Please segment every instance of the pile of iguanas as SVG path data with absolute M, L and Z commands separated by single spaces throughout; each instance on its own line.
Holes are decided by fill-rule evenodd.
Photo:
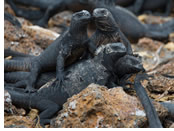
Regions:
M 29 1 L 15 0 L 15 2 L 36 6 L 40 8 L 37 12 L 41 19 L 37 22 L 42 25 L 47 24 L 49 18 L 59 11 L 67 9 L 77 9 L 75 10 L 87 9 L 92 12 L 92 16 L 87 10 L 83 10 L 75 13 L 72 15 L 70 27 L 38 56 L 27 55 L 6 49 L 5 52 L 5 56 L 12 56 L 13 59 L 9 60 L 4 60 L 4 68 L 5 72 L 4 76 L 5 80 L 5 89 L 10 93 L 13 104 L 28 110 L 32 108 L 37 108 L 40 112 L 39 117 L 41 126 L 43 126 L 51 121 L 49 120 L 60 110 L 67 99 L 73 95 L 78 93 L 85 88 L 91 83 L 96 83 L 101 85 L 105 85 L 109 88 L 115 87 L 119 85 L 124 87 L 128 84 L 132 84 L 127 80 L 132 74 L 141 73 L 137 75 L 134 82 L 134 86 L 138 96 L 139 97 L 147 115 L 150 127 L 162 127 L 161 123 L 155 110 L 146 92 L 142 86 L 139 80 L 148 79 L 140 59 L 137 55 L 134 55 L 129 41 L 126 36 L 136 38 L 147 36 L 158 39 L 166 39 L 171 31 L 173 31 L 174 19 L 163 25 L 157 26 L 152 31 L 148 26 L 141 23 L 131 14 L 127 11 L 112 4 L 116 1 L 98 0 L 89 0 L 85 1 L 81 0 L 72 0 L 68 1 L 64 0 L 56 1 L 58 0 L 46 1 L 39 0 L 34 2 Z M 20 15 L 24 17 L 30 17 L 34 19 L 37 15 L 31 15 L 35 11 L 27 13 L 29 11 L 18 9 L 12 0 L 7 0 L 17 15 Z M 93 35 L 89 38 L 87 34 L 87 27 L 91 20 L 96 24 L 96 30 Z M 39 88 L 52 79 L 55 78 L 55 81 L 47 88 Z M 164 28 L 166 31 L 161 32 Z M 77 6 L 81 8 L 76 8 Z

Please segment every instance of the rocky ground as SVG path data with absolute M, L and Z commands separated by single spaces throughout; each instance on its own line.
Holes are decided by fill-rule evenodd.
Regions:
M 87 127 L 91 128 L 100 127 L 148 127 L 148 122 L 144 110 L 134 92 L 126 92 L 120 87 L 109 89 L 101 85 L 91 84 L 88 87 L 78 94 L 73 96 L 67 100 L 67 102 L 63 105 L 63 109 L 52 119 L 51 124 L 45 127 L 57 127 L 61 128 L 66 127 Z M 174 101 L 174 79 L 165 76 L 162 74 L 174 75 L 174 34 L 170 34 L 169 41 L 165 42 L 158 41 L 148 38 L 142 38 L 136 43 L 132 43 L 132 45 L 134 52 L 142 57 L 143 64 L 148 74 L 155 76 L 148 81 L 143 81 L 143 84 L 149 96 L 155 100 L 154 104 L 155 106 L 161 121 L 164 127 L 174 127 L 174 123 L 170 119 L 170 117 L 166 109 L 157 102 L 162 101 Z M 48 28 L 44 28 L 37 26 L 33 25 L 28 21 L 23 18 L 18 18 L 22 25 L 22 28 L 15 27 L 12 24 L 5 20 L 4 23 L 4 48 L 9 48 L 16 51 L 34 55 L 38 55 L 53 41 L 63 32 L 63 28 L 59 27 L 60 24 L 69 25 L 72 14 L 72 12 L 65 11 L 56 15 L 49 21 Z M 40 127 L 39 123 L 35 123 L 34 119 L 38 116 L 38 110 L 33 109 L 28 113 L 23 109 L 19 109 L 12 105 L 11 102 L 10 95 L 5 90 L 4 95 L 4 106 L 5 104 L 4 113 L 4 127 Z M 150 24 L 157 23 L 162 23 L 170 19 L 174 14 L 172 13 L 170 17 L 165 18 L 157 16 L 143 15 L 138 17 L 142 22 Z M 13 12 L 7 4 L 5 4 L 5 10 L 13 14 Z M 89 35 L 91 34 L 92 30 L 89 30 Z M 8 57 L 4 59 L 11 59 Z

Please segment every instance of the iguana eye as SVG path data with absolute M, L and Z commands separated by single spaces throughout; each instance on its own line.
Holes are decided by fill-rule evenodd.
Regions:
M 76 15 L 79 17 L 83 16 L 83 14 L 85 13 L 80 13 Z

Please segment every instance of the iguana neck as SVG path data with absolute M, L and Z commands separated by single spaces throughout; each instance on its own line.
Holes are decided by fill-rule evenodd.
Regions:
M 72 36 L 77 37 L 82 36 L 87 34 L 87 24 L 83 25 L 73 24 L 71 24 L 70 29 L 69 31 Z M 79 22 L 79 24 L 80 24 L 80 23 Z
M 106 43 L 118 42 L 119 36 L 118 32 L 116 31 L 103 32 L 103 31 L 97 29 L 93 37 L 93 42 L 96 43 L 97 46 L 104 45 L 108 44 Z

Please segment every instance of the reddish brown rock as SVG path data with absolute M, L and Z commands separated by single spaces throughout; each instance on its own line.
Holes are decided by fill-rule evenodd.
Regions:
M 6 1 L 4 1 L 4 11 L 5 11 L 15 16 L 15 14 L 13 10 L 12 9 L 9 4 L 6 3 Z
M 13 41 L 19 41 L 20 39 L 28 37 L 28 35 L 26 33 L 25 34 L 23 30 L 18 27 L 16 27 L 9 22 L 10 21 L 5 20 L 4 23 L 4 37 L 6 40 Z
M 169 40 L 172 42 L 174 42 L 174 33 L 171 33 L 169 36 Z
M 29 128 L 40 127 L 38 126 L 37 126 L 33 120 L 28 117 L 22 116 L 18 116 L 14 115 L 12 116 L 6 116 L 4 119 L 4 127 L 7 128 Z
M 81 128 L 87 127 L 85 128 L 104 127 L 142 127 L 147 121 L 145 113 L 140 103 L 137 99 L 137 98 L 126 94 L 123 90 L 122 88 L 113 88 L 108 90 L 106 87 L 101 86 L 93 84 L 92 84 L 88 86 L 88 87 L 78 94 L 73 96 L 70 98 L 68 100 L 63 106 L 63 110 L 61 110 L 59 114 L 56 118 L 52 120 L 51 127 L 58 127 L 62 128 L 66 127 Z M 160 111 L 160 115 L 166 115 L 166 111 L 163 107 L 159 107 L 164 109 L 163 110 L 159 109 Z
M 164 17 L 152 15 L 147 15 L 143 14 L 143 15 L 138 16 L 138 19 L 142 22 L 148 24 L 161 24 L 170 20 L 171 19 L 173 18 L 171 17 Z
M 20 17 L 16 17 L 21 24 L 23 26 L 21 27 L 26 26 L 32 26 L 33 25 L 30 21 L 25 19 L 26 18 Z
M 174 59 L 171 59 L 168 63 L 164 64 L 158 68 L 156 69 L 154 73 L 157 74 L 171 74 L 172 75 L 173 74 L 174 76 Z
M 57 33 L 47 29 L 37 26 L 23 26 L 23 30 L 33 38 L 35 42 L 36 43 L 42 48 L 44 49 L 48 47 L 55 39 L 59 37 L 59 33 L 58 35 Z
M 48 24 L 49 27 L 58 26 L 62 24 L 68 26 L 70 25 L 70 23 L 73 12 L 69 11 L 64 11 L 62 12 L 61 12 L 52 17 L 49 21 Z
M 154 75 L 154 77 L 150 79 L 146 88 L 151 92 L 157 92 L 162 93 L 166 91 L 168 91 L 170 93 L 174 93 L 174 80 L 172 78 L 168 78 L 163 76 L 159 74 L 158 75 Z
M 174 82 L 173 78 L 171 78 L 163 76 L 163 74 L 174 76 L 174 59 L 172 60 L 166 64 L 164 64 L 152 72 L 151 75 L 155 76 L 149 80 L 151 81 L 149 81 L 146 88 L 151 92 L 157 92 L 162 93 L 166 91 L 168 91 L 170 93 L 174 93 Z
M 15 51 L 21 52 L 26 54 L 39 55 L 43 50 L 37 45 L 35 43 L 32 37 L 31 37 L 27 34 L 20 28 L 16 27 L 9 22 L 5 20 L 4 27 L 4 36 L 5 40 L 4 41 L 4 48 L 10 48 Z
M 172 52 L 174 52 L 174 42 L 169 42 L 163 47 L 165 48 Z
M 64 31 L 64 29 L 70 25 L 70 23 L 73 12 L 69 11 L 63 11 L 53 16 L 48 22 L 48 29 L 49 29 L 60 34 Z
M 145 49 L 149 51 L 155 51 L 162 45 L 163 45 L 165 44 L 161 42 L 156 40 L 153 40 L 149 38 L 143 38 L 139 39 L 137 46 L 138 45 L 140 47 Z

